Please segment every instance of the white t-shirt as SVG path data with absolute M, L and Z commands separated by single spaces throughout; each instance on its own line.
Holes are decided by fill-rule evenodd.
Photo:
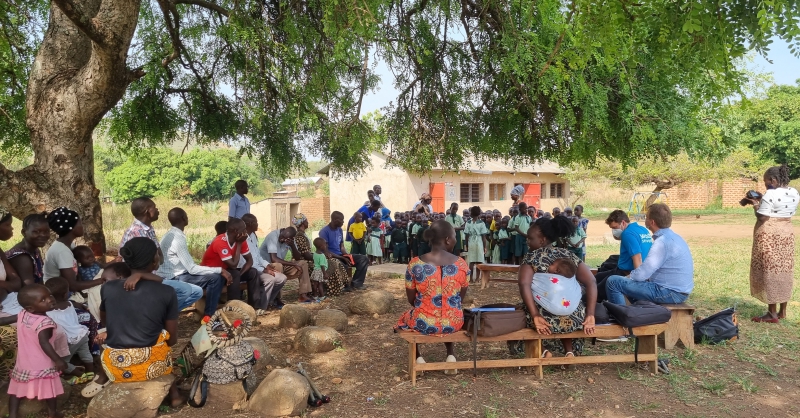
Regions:
M 532 290 L 535 302 L 551 313 L 558 316 L 564 316 L 572 314 L 574 312 L 581 300 L 581 289 L 576 277 L 568 278 L 560 275 L 548 273 L 535 273 L 531 285 Z
M 23 309 L 18 302 L 17 296 L 17 292 L 10 292 L 2 302 L 0 302 L 0 305 L 3 305 L 1 310 L 3 314 L 7 314 L 6 316 L 16 315 L 20 313 Z
M 797 190 L 791 187 L 786 187 L 767 190 L 762 198 L 757 212 L 762 215 L 779 218 L 789 218 L 794 215 L 800 202 L 800 195 Z
M 71 268 L 77 273 L 77 263 L 70 248 L 61 242 L 59 241 L 55 241 L 48 250 L 46 254 L 43 270 L 44 281 L 54 277 L 59 277 L 61 274 L 59 269 L 66 269 Z
M 47 316 L 51 318 L 65 333 L 69 344 L 75 344 L 81 340 L 84 336 L 88 335 L 89 332 L 87 327 L 79 323 L 79 319 L 76 311 L 73 305 L 70 303 L 68 307 L 62 310 L 55 309 L 47 312 Z

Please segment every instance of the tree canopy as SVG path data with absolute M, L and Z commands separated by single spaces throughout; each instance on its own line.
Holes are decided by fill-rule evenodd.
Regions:
M 303 146 L 331 161 L 342 173 L 358 170 L 363 153 L 373 146 L 387 149 L 394 164 L 421 170 L 435 165 L 456 166 L 465 158 L 502 156 L 519 160 L 547 158 L 563 162 L 592 160 L 598 156 L 626 160 L 652 154 L 702 153 L 706 146 L 697 112 L 736 91 L 744 75 L 731 63 L 750 49 L 766 51 L 774 35 L 787 40 L 795 53 L 800 33 L 796 22 L 799 9 L 793 0 L 750 1 L 638 2 L 470 0 L 208 0 L 144 0 L 139 9 L 136 33 L 126 58 L 134 81 L 101 125 L 115 144 L 128 148 L 169 143 L 180 136 L 203 143 L 224 142 L 241 146 L 244 153 L 255 155 L 274 173 L 285 173 L 303 163 Z M 0 138 L 4 147 L 25 146 L 29 132 L 24 122 L 26 85 L 51 2 L 8 0 L 0 5 L 4 30 L 0 38 Z M 378 127 L 362 120 L 362 98 L 379 84 L 374 65 L 378 58 L 386 62 L 400 96 L 386 109 Z M 114 0 L 53 0 L 52 5 L 63 10 L 90 39 L 100 39 L 90 19 L 103 7 L 114 7 Z
M 792 178 L 800 178 L 800 79 L 795 86 L 780 85 L 774 86 L 768 89 L 765 97 L 743 102 L 737 106 L 740 140 L 761 156 L 772 159 L 777 163 L 785 164 L 789 167 Z

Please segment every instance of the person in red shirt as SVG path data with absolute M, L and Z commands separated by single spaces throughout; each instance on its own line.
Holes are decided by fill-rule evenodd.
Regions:
M 242 295 L 240 283 L 245 281 L 248 285 L 248 303 L 255 308 L 258 315 L 265 315 L 267 306 L 261 306 L 267 304 L 264 287 L 260 285 L 258 272 L 251 268 L 253 264 L 253 259 L 246 241 L 247 235 L 245 222 L 237 218 L 229 221 L 227 225 L 227 232 L 214 238 L 204 254 L 200 265 L 211 267 L 219 267 L 228 271 L 233 278 L 227 289 L 228 300 L 241 300 Z M 236 269 L 241 258 L 244 258 L 245 262 L 241 269 Z

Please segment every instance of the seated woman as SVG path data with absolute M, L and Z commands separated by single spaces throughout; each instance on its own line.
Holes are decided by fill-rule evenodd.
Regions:
M 84 397 L 93 397 L 111 382 L 133 382 L 150 380 L 172 373 L 172 357 L 171 348 L 177 341 L 178 302 L 174 288 L 149 280 L 139 280 L 131 291 L 126 289 L 124 280 L 111 280 L 101 287 L 102 302 L 100 308 L 101 318 L 108 332 L 98 335 L 97 340 L 104 343 L 101 359 L 104 373 L 98 373 L 98 377 L 81 392 Z M 153 241 L 145 237 L 136 237 L 128 241 L 120 250 L 120 254 L 132 273 L 148 274 L 156 269 L 160 263 L 158 249 Z M 175 407 L 180 405 L 186 400 L 179 395 L 177 388 L 174 383 L 170 389 L 171 406 Z
M 544 335 L 568 333 L 582 329 L 586 335 L 594 334 L 595 326 L 594 313 L 597 295 L 596 283 L 590 270 L 581 259 L 566 249 L 553 247 L 552 244 L 559 239 L 571 236 L 574 231 L 574 224 L 566 217 L 554 217 L 553 219 L 539 218 L 530 227 L 527 232 L 527 243 L 530 251 L 525 255 L 518 274 L 520 295 L 523 300 L 529 327 Z M 533 283 L 534 274 L 550 272 L 562 267 L 560 259 L 570 259 L 577 267 L 577 280 L 585 289 L 587 304 L 581 301 L 575 305 L 575 309 L 569 315 L 557 315 L 548 311 L 534 296 Z M 584 340 L 561 339 L 561 346 L 556 345 L 553 340 L 543 340 L 544 350 L 541 357 L 551 357 L 553 352 L 562 350 L 567 358 L 581 353 Z M 513 352 L 522 352 L 521 342 L 508 343 Z M 557 264 L 551 270 L 551 265 Z
M 449 334 L 460 330 L 464 323 L 462 307 L 462 300 L 467 291 L 469 270 L 465 261 L 451 252 L 457 241 L 455 228 L 446 221 L 440 220 L 435 222 L 425 232 L 425 239 L 430 243 L 431 251 L 424 255 L 412 259 L 408 265 L 406 276 L 406 290 L 408 301 L 414 307 L 401 317 L 395 326 L 395 330 L 414 330 L 426 335 L 441 334 Z M 447 354 L 446 362 L 456 362 L 452 343 L 445 343 Z M 417 363 L 425 363 L 421 353 L 417 351 Z M 456 374 L 457 370 L 446 370 L 445 374 Z

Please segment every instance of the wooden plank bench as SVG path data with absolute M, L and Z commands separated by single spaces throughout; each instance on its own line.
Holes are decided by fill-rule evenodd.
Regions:
M 495 337 L 478 337 L 478 342 L 500 342 L 520 340 L 524 341 L 525 357 L 520 359 L 477 360 L 476 368 L 528 367 L 535 368 L 538 378 L 543 379 L 543 366 L 602 363 L 622 363 L 635 361 L 635 354 L 577 356 L 568 358 L 564 357 L 541 358 L 542 348 L 542 340 L 549 339 L 576 338 L 612 338 L 627 334 L 626 329 L 619 325 L 597 325 L 595 335 L 588 336 L 582 331 L 565 334 L 542 335 L 530 328 Z M 447 342 L 458 342 L 471 343 L 471 336 L 464 331 L 438 336 L 423 335 L 413 331 L 405 331 L 398 334 L 409 343 L 408 369 L 413 387 L 416 383 L 416 373 L 428 370 L 473 369 L 473 361 L 439 362 L 416 364 L 416 344 L 439 344 Z M 657 363 L 658 357 L 657 336 L 667 328 L 667 323 L 634 328 L 634 334 L 639 337 L 639 361 L 647 362 L 650 373 L 657 373 Z
M 518 265 L 499 264 L 485 264 L 478 264 L 477 268 L 481 273 L 481 289 L 485 289 L 488 285 L 489 281 L 496 281 L 517 283 L 517 278 L 510 279 L 506 278 L 492 278 L 491 271 L 516 273 L 520 270 Z
M 678 341 L 682 342 L 683 347 L 693 349 L 695 345 L 694 340 L 693 315 L 696 307 L 683 303 L 685 304 L 664 304 L 662 305 L 671 311 L 671 317 L 664 334 L 664 349 L 671 349 L 675 347 Z

